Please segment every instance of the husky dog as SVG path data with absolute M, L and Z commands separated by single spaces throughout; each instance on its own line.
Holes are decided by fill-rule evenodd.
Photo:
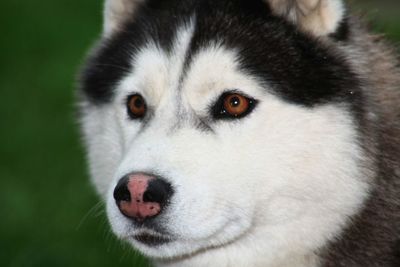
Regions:
M 394 51 L 376 35 L 368 33 L 356 17 L 352 16 L 341 0 L 106 0 L 103 36 L 89 57 L 82 74 L 80 91 L 81 121 L 93 183 L 106 203 L 107 213 L 113 232 L 143 254 L 151 258 L 156 266 L 221 267 L 233 266 L 288 267 L 331 267 L 400 266 L 400 73 Z

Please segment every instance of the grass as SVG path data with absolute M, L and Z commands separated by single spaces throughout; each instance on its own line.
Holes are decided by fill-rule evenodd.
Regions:
M 26 0 L 0 1 L 1 14 L 0 18 L 0 95 L 2 102 L 0 106 L 1 129 L 0 134 L 0 204 L 0 261 L 2 266 L 116 266 L 149 266 L 146 260 L 116 240 L 110 233 L 104 212 L 95 193 L 89 183 L 84 157 L 74 114 L 74 77 L 87 49 L 100 33 L 102 1 L 96 0 L 75 1 L 71 0 L 44 0 L 40 1 Z M 399 19 L 382 21 L 377 24 L 379 29 L 384 29 L 392 39 L 400 39 L 400 27 Z
M 109 228 L 102 209 L 92 209 L 99 201 L 88 181 L 84 157 L 74 114 L 74 79 L 76 72 L 87 49 L 97 37 L 101 23 L 101 1 L 93 0 L 78 1 L 64 0 L 38 1 L 2 1 L 0 23 L 2 31 L 0 38 L 1 63 L 0 68 L 0 94 L 2 102 L 0 106 L 1 122 L 0 140 L 2 140 L 0 156 L 0 213 L 3 217 L 0 221 L 0 258 L 3 266 L 114 266 L 116 261 L 120 266 L 146 266 L 146 262 L 116 241 L 109 232 Z

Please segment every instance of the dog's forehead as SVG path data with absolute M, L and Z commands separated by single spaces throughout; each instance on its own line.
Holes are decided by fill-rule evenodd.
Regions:
M 115 95 L 117 103 L 123 102 L 128 95 L 139 93 L 144 97 L 153 114 L 151 122 L 155 125 L 161 124 L 176 129 L 180 125 L 187 123 L 193 126 L 203 129 L 209 128 L 202 119 L 209 117 L 210 107 L 224 91 L 241 89 L 256 98 L 264 92 L 258 85 L 256 81 L 240 70 L 237 60 L 237 54 L 234 49 L 230 49 L 219 43 L 211 42 L 191 56 L 189 63 L 188 56 L 190 45 L 194 32 L 194 24 L 184 24 L 179 29 L 168 53 L 155 43 L 151 43 L 140 49 L 132 59 L 132 71 L 127 74 L 118 85 Z
M 154 40 L 147 43 L 131 56 L 131 71 L 127 73 L 118 86 L 118 94 L 124 96 L 135 93 L 140 93 L 154 105 L 161 106 L 160 102 L 164 97 L 164 101 L 172 98 L 176 98 L 179 92 L 183 91 L 183 85 L 187 71 L 186 60 L 188 51 L 193 34 L 194 26 L 192 22 L 187 22 L 178 26 L 174 35 L 174 39 L 167 50 Z
M 168 6 L 151 4 L 138 11 L 133 21 L 127 23 L 122 30 L 102 41 L 100 46 L 89 60 L 83 75 L 82 84 L 83 91 L 90 101 L 98 104 L 110 102 L 114 98 L 116 85 L 133 71 L 143 73 L 147 70 L 147 77 L 159 78 L 159 83 L 163 81 L 162 74 L 167 75 L 169 83 L 173 79 L 175 88 L 179 87 L 190 69 L 195 64 L 199 70 L 199 61 L 203 62 L 203 68 L 208 70 L 206 76 L 203 71 L 197 78 L 192 75 L 190 79 L 201 80 L 205 85 L 213 82 L 210 76 L 218 76 L 222 79 L 231 73 L 222 71 L 223 63 L 229 61 L 232 69 L 234 67 L 266 84 L 269 90 L 290 102 L 310 106 L 339 98 L 346 99 L 348 90 L 354 91 L 357 81 L 350 69 L 336 51 L 332 51 L 312 37 L 300 32 L 292 25 L 279 17 L 272 15 L 262 1 L 252 1 L 248 3 L 244 1 L 184 1 L 185 4 Z M 146 52 L 153 51 L 153 59 L 140 60 Z M 202 58 L 199 54 L 208 55 Z

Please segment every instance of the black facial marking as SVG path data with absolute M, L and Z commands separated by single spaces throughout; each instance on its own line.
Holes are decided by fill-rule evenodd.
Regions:
M 223 13 L 218 9 L 218 5 L 213 2 L 203 6 L 199 13 L 192 49 L 194 54 L 207 44 L 214 43 L 220 43 L 225 47 L 237 51 L 239 64 L 245 72 L 254 76 L 264 83 L 266 87 L 276 94 L 288 101 L 307 106 L 311 106 L 339 99 L 347 99 L 347 89 L 352 87 L 356 91 L 358 87 L 358 81 L 346 63 L 345 59 L 337 52 L 327 48 L 312 37 L 299 31 L 296 27 L 281 18 L 272 15 L 252 2 L 245 5 L 240 1 L 235 1 L 226 6 Z
M 339 52 L 329 47 L 310 35 L 304 33 L 283 18 L 273 15 L 265 1 L 259 0 L 252 1 L 238 0 L 203 0 L 199 1 L 177 0 L 147 0 L 135 14 L 135 17 L 124 26 L 124 30 L 116 33 L 107 40 L 103 41 L 93 56 L 89 58 L 88 63 L 82 74 L 82 90 L 89 100 L 97 104 L 105 103 L 112 100 L 114 87 L 132 68 L 132 60 L 139 49 L 150 43 L 155 43 L 168 54 L 171 50 L 173 41 L 179 29 L 193 20 L 195 29 L 188 51 L 182 51 L 186 56 L 184 73 L 191 64 L 194 56 L 203 48 L 215 44 L 237 52 L 237 61 L 242 71 L 256 78 L 265 85 L 266 90 L 289 102 L 310 107 L 333 101 L 341 101 L 352 102 L 356 96 L 360 96 L 358 79 Z M 331 38 L 344 41 L 349 33 L 346 19 Z M 349 89 L 356 93 L 352 95 L 348 94 Z

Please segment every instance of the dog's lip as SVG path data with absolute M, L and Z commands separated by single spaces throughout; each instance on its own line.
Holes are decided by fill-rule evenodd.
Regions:
M 157 233 L 144 231 L 133 235 L 131 237 L 136 241 L 147 246 L 151 247 L 163 245 L 169 243 L 173 241 L 172 237 Z

